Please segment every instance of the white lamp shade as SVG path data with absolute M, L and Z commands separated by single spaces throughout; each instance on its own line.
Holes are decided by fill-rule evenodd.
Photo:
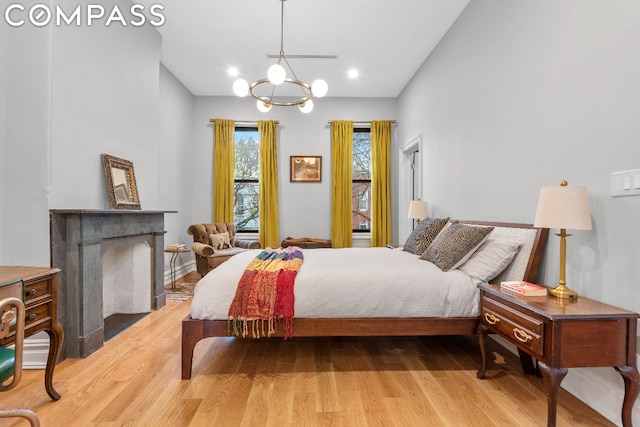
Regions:
M 541 188 L 539 197 L 534 225 L 534 227 L 585 230 L 591 230 L 592 226 L 589 205 L 588 191 L 586 187 L 559 185 L 561 186 L 545 187 Z
M 311 100 L 309 100 L 304 103 L 298 106 L 300 111 L 304 113 L 308 113 L 312 111 L 313 109 L 313 101 Z
M 235 80 L 232 87 L 235 94 L 236 95 L 240 97 L 244 97 L 248 95 L 249 93 L 249 85 L 247 81 L 243 79 L 239 79 Z
M 422 220 L 428 216 L 428 202 L 420 200 L 415 200 L 410 202 L 408 217 L 409 218 L 418 220 Z
M 286 77 L 286 70 L 279 64 L 274 64 L 269 67 L 267 74 L 267 77 L 270 82 L 275 85 L 280 85 L 285 81 Z
M 257 107 L 260 112 L 264 113 L 269 112 L 272 107 L 272 105 L 265 102 L 261 100 L 257 100 Z
M 328 86 L 326 82 L 325 81 L 321 79 L 317 79 L 312 83 L 311 88 L 313 96 L 319 98 L 323 97 L 327 94 L 328 90 Z

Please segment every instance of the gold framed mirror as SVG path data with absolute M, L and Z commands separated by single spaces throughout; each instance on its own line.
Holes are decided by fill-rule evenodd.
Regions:
M 139 210 L 141 209 L 135 177 L 133 163 L 129 161 L 106 154 L 102 154 L 102 159 L 106 185 L 109 197 L 110 205 L 112 209 L 126 209 Z

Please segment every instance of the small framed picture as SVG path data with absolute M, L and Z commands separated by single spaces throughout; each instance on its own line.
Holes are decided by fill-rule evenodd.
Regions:
M 322 162 L 322 156 L 290 156 L 290 182 L 321 182 Z

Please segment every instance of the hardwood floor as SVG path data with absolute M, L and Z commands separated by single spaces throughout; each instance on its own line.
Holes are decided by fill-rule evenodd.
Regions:
M 36 411 L 44 427 L 74 426 L 463 426 L 546 426 L 546 403 L 541 378 L 524 376 L 515 356 L 491 340 L 488 350 L 491 360 L 486 380 L 478 380 L 479 351 L 475 337 L 376 338 L 310 338 L 248 340 L 229 338 L 206 339 L 196 347 L 192 380 L 180 380 L 180 322 L 188 314 L 190 302 L 170 302 L 164 308 L 152 313 L 106 343 L 104 347 L 86 359 L 65 360 L 56 367 L 54 384 L 63 397 L 57 402 L 50 401 L 43 387 L 43 371 L 25 371 L 19 387 L 0 396 L 2 407 L 26 407 Z M 559 395 L 558 426 L 608 426 L 613 425 L 564 390 Z M 0 426 L 14 425 L 27 426 L 26 421 L 0 420 Z

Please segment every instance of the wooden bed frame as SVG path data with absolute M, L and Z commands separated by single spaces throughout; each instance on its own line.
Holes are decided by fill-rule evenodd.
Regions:
M 301 318 L 293 320 L 293 328 L 296 337 L 349 336 L 418 336 L 441 335 L 475 335 L 479 320 L 478 316 L 473 318 L 314 318 Z M 182 322 L 182 379 L 190 379 L 191 375 L 194 351 L 196 344 L 204 338 L 215 337 L 229 337 L 228 320 L 206 320 L 194 319 L 188 316 Z M 545 247 L 549 229 L 536 229 L 537 231 L 523 280 L 536 282 Z M 468 224 L 487 225 L 499 227 L 524 228 L 530 229 L 535 228 L 529 224 L 523 224 L 477 221 L 459 221 Z M 281 330 L 273 336 L 282 336 Z

